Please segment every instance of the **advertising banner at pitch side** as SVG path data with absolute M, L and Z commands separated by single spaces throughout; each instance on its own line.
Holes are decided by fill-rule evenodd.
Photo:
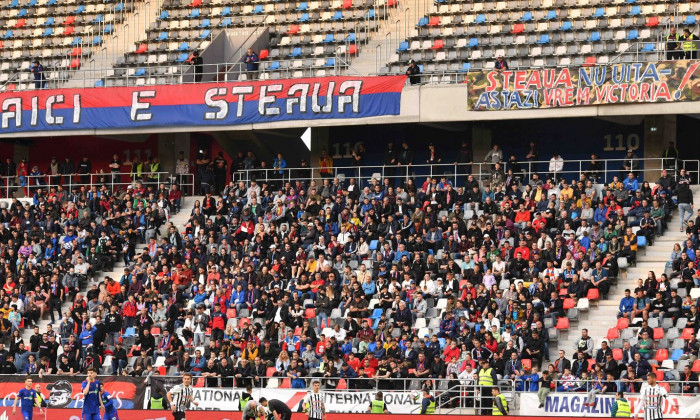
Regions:
M 583 67 L 544 68 L 540 69 L 472 72 L 468 73 L 468 106 L 470 110 L 482 111 L 538 109 L 613 104 L 642 103 L 665 103 L 700 100 L 700 61 L 681 60 L 658 62 L 621 64 Z
M 376 391 L 324 391 L 326 408 L 328 412 L 345 413 L 367 413 L 371 400 L 375 399 Z M 194 399 L 199 402 L 199 406 L 191 408 L 199 410 L 240 410 L 240 394 L 246 390 L 240 388 L 231 389 L 213 388 L 202 388 L 194 387 Z M 287 404 L 294 413 L 302 411 L 302 402 L 308 391 L 304 389 L 255 388 L 253 392 L 253 398 L 277 399 Z M 410 392 L 384 392 L 384 400 L 389 411 L 393 414 L 418 414 L 420 410 L 421 398 L 414 399 Z M 173 386 L 178 383 L 178 377 L 174 379 L 152 376 L 150 393 L 159 393 L 163 396 Z
M 587 393 L 549 393 L 543 407 L 539 407 L 540 403 L 536 393 L 520 393 L 520 412 L 528 416 L 601 417 L 611 417 L 611 411 L 615 398 L 613 394 L 596 395 L 596 407 L 584 406 L 587 401 Z M 700 398 L 692 396 L 669 395 L 662 408 L 665 418 L 695 418 L 700 411 Z M 641 408 L 641 400 L 637 394 L 626 394 L 626 398 L 629 402 L 633 413 L 639 412 Z

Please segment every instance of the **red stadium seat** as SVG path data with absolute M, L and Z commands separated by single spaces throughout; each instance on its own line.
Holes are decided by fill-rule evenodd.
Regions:
M 516 23 L 511 31 L 512 34 L 519 34 L 524 32 L 524 24 L 520 23 Z
M 659 21 L 658 17 L 654 16 L 652 16 L 648 18 L 645 26 L 648 27 L 656 27 L 659 25 Z
M 566 310 L 574 308 L 576 305 L 576 303 L 574 299 L 572 298 L 565 298 L 563 304 L 563 309 Z
M 583 65 L 584 66 L 595 66 L 596 64 L 596 57 L 592 56 L 588 56 L 590 57 L 586 57 L 585 61 Z
M 596 364 L 596 362 L 594 358 L 590 358 L 587 360 L 588 364 L 588 371 L 592 371 L 594 368 Z
M 592 288 L 588 290 L 587 296 L 586 296 L 589 301 L 595 301 L 599 300 L 599 293 L 598 289 Z
M 355 44 L 351 44 L 348 49 L 347 52 L 349 54 L 357 54 L 357 45 Z
M 390 7 L 395 7 L 397 4 L 397 0 L 389 0 L 387 4 Z
M 165 376 L 167 372 L 167 370 L 165 366 L 159 366 L 158 369 L 158 374 L 162 376 Z
M 250 320 L 247 318 L 240 318 L 238 324 L 238 328 L 245 328 L 248 324 L 249 326 Z
M 670 392 L 670 388 L 669 383 L 665 382 L 659 382 L 659 386 L 660 386 L 666 390 L 668 392 Z
M 696 359 L 693 363 L 691 370 L 696 373 L 700 373 L 700 359 Z
M 20 19 L 18 19 L 14 27 L 17 28 L 21 28 L 25 26 L 26 24 L 26 19 L 22 18 Z
M 75 17 L 71 15 L 67 16 L 63 23 L 63 25 L 73 25 L 75 21 Z
M 664 338 L 664 332 L 663 328 L 654 328 L 653 331 L 653 335 L 654 335 L 653 339 L 656 340 L 660 340 Z
M 193 0 L 191 4 L 188 6 L 195 8 L 201 6 L 202 2 L 202 0 Z
M 557 319 L 557 323 L 555 327 L 556 329 L 561 330 L 568 330 L 569 326 L 569 319 L 565 317 L 563 317 Z
M 522 359 L 521 361 L 523 368 L 524 369 L 528 369 L 528 370 L 532 368 L 532 363 L 531 359 Z
M 274 367 L 268 367 L 266 371 L 266 377 L 272 377 L 276 372 L 276 368 Z
M 613 359 L 617 361 L 619 361 L 623 359 L 623 353 L 622 349 L 612 349 Z
M 439 26 L 440 24 L 440 17 L 438 16 L 433 16 L 429 18 L 428 26 Z
M 81 65 L 80 60 L 76 58 L 75 58 L 71 60 L 70 67 L 72 69 L 79 69 Z
M 629 326 L 629 320 L 627 317 L 618 318 L 618 319 L 616 327 L 619 330 L 623 330 L 628 328 Z
M 144 43 L 140 44 L 135 52 L 138 54 L 147 52 L 148 48 L 148 45 Z
M 664 371 L 660 370 L 656 370 L 655 372 L 656 378 L 657 376 L 657 381 L 661 381 L 664 380 Z
M 72 26 L 67 26 L 64 31 L 63 34 L 64 35 L 72 35 L 74 32 L 74 27 Z
M 229 308 L 228 310 L 227 308 L 226 315 L 227 319 L 235 318 L 236 316 L 236 312 L 235 308 Z
M 279 387 L 280 388 L 291 388 L 291 382 L 290 378 L 284 378 L 282 382 Z
M 444 41 L 441 39 L 436 39 L 433 44 L 432 49 L 440 49 L 444 48 Z
M 656 351 L 655 360 L 658 361 L 660 363 L 668 359 L 669 356 L 668 351 L 667 349 L 659 349 Z
M 300 29 L 300 26 L 297 24 L 293 24 L 292 26 L 291 24 L 287 33 L 290 34 L 295 34 L 299 33 Z
M 294 332 L 294 336 L 300 336 L 302 332 L 302 328 L 299 326 L 295 328 Z
M 612 340 L 617 339 L 620 337 L 619 330 L 616 328 L 614 327 L 609 329 L 607 334 L 606 337 L 608 340 Z
M 567 296 L 568 294 L 568 289 L 566 288 L 561 288 L 559 291 L 559 296 Z
M 151 332 L 152 335 L 157 336 L 161 335 L 161 328 L 157 327 L 152 327 L 150 332 Z
M 692 339 L 692 334 L 694 333 L 694 329 L 692 328 L 684 328 L 682 332 L 681 338 L 684 340 L 688 340 Z
M 304 318 L 315 318 L 316 315 L 315 310 L 314 308 L 306 308 L 305 311 Z
M 264 49 L 260 51 L 259 55 L 258 55 L 260 60 L 263 60 L 268 58 L 269 56 L 269 51 L 268 49 Z
M 344 0 L 341 7 L 343 9 L 349 9 L 353 7 L 353 1 L 351 0 Z
M 72 49 L 70 56 L 75 57 L 80 56 L 82 52 L 82 49 L 78 47 L 76 47 Z
M 337 390 L 346 390 L 347 388 L 347 384 L 345 380 L 346 379 L 340 379 L 338 382 L 336 389 Z

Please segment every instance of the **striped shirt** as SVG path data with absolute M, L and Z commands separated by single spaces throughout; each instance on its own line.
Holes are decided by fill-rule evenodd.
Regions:
M 172 396 L 172 406 L 175 407 L 177 412 L 182 412 L 186 411 L 189 407 L 190 403 L 190 398 L 193 394 L 193 390 L 191 386 L 186 387 L 182 384 L 179 384 L 170 389 L 170 392 Z
M 308 419 L 323 419 L 324 407 L 325 396 L 322 392 L 314 393 L 313 391 L 308 393 L 304 399 L 304 405 L 308 410 Z
M 663 405 L 667 397 L 667 393 L 666 389 L 658 385 L 659 384 L 652 386 L 644 382 L 640 391 L 640 397 L 644 413 L 645 420 L 663 420 Z

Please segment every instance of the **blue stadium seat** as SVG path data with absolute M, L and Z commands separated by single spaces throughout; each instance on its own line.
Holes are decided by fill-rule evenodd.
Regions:
M 142 76 L 146 74 L 146 72 L 145 68 L 138 68 L 134 74 L 134 76 Z M 127 333 L 125 334 L 128 334 L 128 330 L 127 328 Z
M 232 12 L 231 13 L 231 8 L 229 6 L 225 6 L 227 7 L 224 7 L 221 13 L 221 16 L 230 16 Z
M 471 63 L 463 63 L 461 68 L 460 71 L 461 72 L 469 72 L 471 69 Z
M 104 16 L 103 14 L 99 14 L 93 19 L 92 23 L 96 23 L 94 24 L 100 23 L 104 21 Z
M 335 65 L 335 58 L 328 58 L 325 64 L 326 67 L 334 67 Z
M 189 57 L 189 53 L 184 52 L 180 54 L 176 61 L 179 62 L 183 62 L 187 61 Z
M 636 0 L 625 0 L 626 3 L 631 3 L 629 4 L 633 3 L 636 3 Z
M 26 17 L 28 13 L 27 9 L 23 8 L 24 9 L 20 9 L 17 16 L 20 17 Z
M 96 80 L 94 87 L 102 87 L 104 86 L 104 82 L 102 80 L 98 80 L 97 82 Z
M 199 36 L 200 39 L 204 39 L 210 36 L 212 30 L 206 29 L 202 31 L 202 32 Z
M 169 16 L 169 12 L 167 10 L 163 10 L 160 15 L 159 18 L 160 19 L 167 19 Z M 124 3 L 119 3 L 122 4 Z
M 572 22 L 570 21 L 566 21 L 562 22 L 561 30 L 563 31 L 567 31 L 572 30 Z
M 408 51 L 409 47 L 409 43 L 406 41 L 402 41 L 399 45 L 397 52 L 399 52 Z
M 219 26 L 223 27 L 227 27 L 232 25 L 232 19 L 228 17 L 226 17 L 220 22 Z
M 468 43 L 467 47 L 471 48 L 476 47 L 479 45 L 478 39 L 476 38 L 470 38 Z
M 55 19 L 54 17 L 48 17 L 45 22 L 44 25 L 45 26 L 50 26 L 54 25 Z
M 79 14 L 84 13 L 86 9 L 85 6 L 86 5 L 78 5 L 78 6 L 74 12 L 75 14 Z
M 548 20 L 552 20 L 557 18 L 557 12 L 554 10 L 549 10 L 546 16 L 547 21 Z
M 370 9 L 366 14 L 365 17 L 368 19 L 374 19 L 376 16 L 375 10 L 374 9 Z
M 640 15 L 642 11 L 641 8 L 641 6 L 637 5 L 633 6 L 632 5 L 631 11 L 630 9 L 629 15 L 634 16 Z
M 4 39 L 8 39 L 13 37 L 14 35 L 13 31 L 12 29 L 8 29 L 3 36 Z
M 262 14 L 264 11 L 263 5 L 259 4 L 257 4 L 254 8 L 253 13 L 256 14 Z
M 345 39 L 346 42 L 356 42 L 356 33 L 352 32 L 353 33 L 349 33 Z
M 485 23 L 486 21 L 486 16 L 483 14 L 478 14 L 475 19 L 474 23 L 480 24 L 481 23 Z
M 378 240 L 371 240 L 369 246 L 369 250 L 376 250 L 378 246 Z
M 82 42 L 82 38 L 78 36 L 76 36 L 73 40 L 71 44 L 73 46 L 79 46 Z
M 181 43 L 178 48 L 178 51 L 187 51 L 189 50 L 189 46 L 188 42 L 181 42 Z
M 686 25 L 695 25 L 696 23 L 696 19 L 695 15 L 690 15 L 686 17 L 684 23 Z
M 549 35 L 547 34 L 542 34 L 541 33 L 540 38 L 537 42 L 539 44 L 547 44 L 550 42 Z
M 421 64 L 419 64 L 418 67 L 419 67 L 420 73 L 424 73 L 424 66 Z
M 277 61 L 273 61 L 275 62 L 271 62 L 269 67 L 267 68 L 270 70 L 276 70 L 280 68 L 280 63 Z
M 93 36 L 92 44 L 95 45 L 101 45 L 103 40 L 102 37 L 103 36 L 98 35 L 94 37 Z
M 54 32 L 54 29 L 51 27 L 46 27 L 42 35 L 43 36 L 52 36 Z
M 303 1 L 305 2 L 300 2 L 299 7 L 298 5 L 297 10 L 301 11 L 305 11 L 308 10 L 308 6 L 307 2 Z
M 335 20 L 341 20 L 343 19 L 343 15 L 342 11 L 336 11 L 333 16 L 332 19 Z
M 28 5 L 30 7 L 34 7 L 38 5 L 38 0 L 31 0 Z
M 125 9 L 125 3 L 120 2 L 120 3 L 117 4 L 116 9 L 117 12 L 126 10 Z M 163 19 L 168 17 L 168 11 L 166 10 L 167 11 L 163 11 L 160 18 Z M 163 14 L 165 14 L 165 17 L 163 17 L 162 18 Z
M 198 9 L 193 9 L 189 15 L 188 14 L 188 18 L 193 19 L 191 18 L 196 18 L 200 16 L 200 10 Z
M 670 360 L 674 361 L 678 361 L 685 353 L 684 353 L 683 349 L 677 348 L 679 349 L 674 349 L 674 350 L 670 357 Z
M 643 52 L 651 52 L 655 50 L 654 45 L 653 43 L 645 43 L 642 49 Z
M 422 27 L 427 26 L 428 22 L 428 18 L 426 17 L 421 17 L 419 20 L 418 25 L 416 26 Z
M 202 20 L 199 26 L 199 27 L 204 28 L 210 27 L 211 25 L 210 19 L 206 18 Z
M 377 319 L 381 317 L 383 313 L 383 309 L 381 308 L 375 308 L 370 318 L 373 319 Z
M 523 22 L 527 22 L 532 21 L 533 17 L 532 12 L 528 11 L 526 11 L 521 18 L 522 23 Z
M 601 40 L 601 36 L 600 32 L 599 32 L 595 31 L 597 32 L 592 32 L 590 36 L 588 41 L 591 42 L 597 42 Z
M 299 17 L 299 22 L 308 22 L 309 20 L 309 13 L 302 13 L 300 19 Z
M 335 39 L 334 38 L 334 34 L 332 33 L 328 33 L 330 34 L 326 34 L 325 37 L 322 42 L 325 43 L 333 43 Z
M 167 31 L 164 31 L 160 33 L 157 39 L 159 41 L 166 41 L 169 37 L 169 35 Z
M 638 39 L 639 35 L 638 30 L 630 30 L 626 37 L 627 40 L 634 40 Z
M 105 24 L 104 31 L 102 31 L 106 34 L 111 34 L 114 30 L 114 28 L 112 24 L 107 24 L 106 26 Z
M 597 18 L 601 18 L 605 16 L 605 9 L 601 7 L 597 8 L 596 8 L 592 16 L 592 17 Z
M 57 4 L 57 0 L 49 0 L 47 4 L 47 6 L 53 6 Z
M 9 8 L 15 8 L 19 7 L 19 0 L 12 0 L 9 6 Z
M 294 47 L 290 55 L 292 57 L 299 57 L 302 55 L 302 51 L 301 47 Z

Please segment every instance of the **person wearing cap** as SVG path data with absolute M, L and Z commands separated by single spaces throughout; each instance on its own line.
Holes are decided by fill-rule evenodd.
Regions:
M 493 386 L 497 384 L 498 378 L 495 369 L 490 367 L 490 362 L 487 358 L 480 361 L 480 368 L 477 373 L 478 379 L 478 385 L 481 389 L 481 399 L 479 400 L 481 404 L 481 415 L 487 415 L 491 414 L 493 397 L 492 390 Z
M 202 79 L 203 71 L 203 60 L 200 56 L 198 51 L 193 51 L 192 56 L 187 59 L 186 62 L 193 66 L 194 70 L 194 79 L 195 83 L 200 83 Z
M 636 172 L 639 168 L 639 161 L 637 156 L 632 149 L 628 149 L 626 154 L 623 160 L 623 170 L 622 174 L 620 178 L 624 177 L 627 174 L 631 172 L 636 175 Z
M 509 66 L 507 62 L 502 55 L 499 55 L 494 65 L 494 70 L 501 72 L 505 70 L 509 70 Z
M 28 71 L 34 75 L 35 83 L 35 89 L 46 89 L 47 85 L 46 77 L 44 75 L 44 69 L 38 60 L 34 60 L 34 61 Z
M 406 75 L 409 76 L 409 81 L 411 85 L 416 85 L 420 83 L 420 69 L 413 59 L 411 59 L 407 68 L 405 72 Z

